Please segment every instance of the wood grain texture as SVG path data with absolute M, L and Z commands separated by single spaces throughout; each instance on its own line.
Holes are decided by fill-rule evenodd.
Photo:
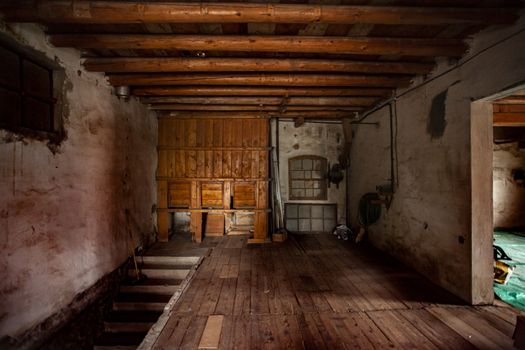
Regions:
M 320 349 L 487 349 L 512 348 L 512 334 L 516 319 L 520 312 L 510 307 L 485 306 L 479 307 L 468 306 L 450 294 L 432 284 L 418 274 L 366 244 L 350 245 L 330 235 L 291 235 L 286 242 L 247 246 L 247 236 L 227 236 L 210 240 L 213 250 L 200 267 L 192 283 L 173 310 L 171 319 L 183 321 L 185 316 L 197 309 L 201 318 L 219 314 L 224 316 L 219 348 L 257 349 L 261 348 Z M 174 344 L 199 342 L 203 334 L 202 320 L 194 318 L 190 323 L 179 322 L 183 330 L 166 329 L 153 349 L 164 349 Z M 173 334 L 169 339 L 164 333 Z
M 481 9 L 469 8 L 449 8 L 374 6 L 353 6 L 310 4 L 288 4 L 270 3 L 266 4 L 234 3 L 191 3 L 165 2 L 161 3 L 141 2 L 77 1 L 66 1 L 51 0 L 43 2 L 21 1 L 15 5 L 7 3 L 0 6 L 8 20 L 51 23 L 109 23 L 113 24 L 136 23 L 320 23 L 353 24 L 359 23 L 380 24 L 418 24 L 425 25 L 464 24 L 499 24 L 512 22 L 516 17 L 511 11 L 494 8 Z
M 300 37 L 290 36 L 225 36 L 187 35 L 123 34 L 119 35 L 105 34 L 58 34 L 50 36 L 50 43 L 57 47 L 74 47 L 78 49 L 119 49 L 150 50 L 161 49 L 202 51 L 207 50 L 242 52 L 288 52 L 336 54 L 371 55 L 415 56 L 425 56 L 429 57 L 444 56 L 460 57 L 466 50 L 466 45 L 458 40 L 450 39 L 389 38 L 367 37 L 325 37 L 305 36 Z
M 268 209 L 267 194 L 268 169 L 267 168 L 269 147 L 268 138 L 268 119 L 254 118 L 225 118 L 221 119 L 209 118 L 159 118 L 159 124 L 157 180 L 160 186 L 167 186 L 167 191 L 160 191 L 158 215 L 164 217 L 170 212 L 186 211 L 191 213 L 190 229 L 196 242 L 200 242 L 207 230 L 215 236 L 224 233 L 224 212 L 234 213 L 240 210 L 260 211 L 265 217 Z M 163 228 L 162 237 L 167 238 L 167 223 Z M 266 232 L 258 231 L 258 236 L 266 238 Z M 268 224 L 260 222 L 257 226 L 264 229 Z M 223 220 L 215 220 L 220 214 Z M 207 219 L 203 225 L 204 214 Z
M 361 75 L 339 74 L 283 74 L 261 73 L 239 73 L 235 74 L 217 73 L 185 73 L 179 74 L 125 74 L 109 75 L 108 78 L 110 83 L 115 86 L 121 86 L 125 85 L 136 86 L 142 86 L 153 85 L 157 86 L 170 85 L 223 85 L 246 86 L 294 86 L 317 87 L 321 86 L 334 87 L 376 87 L 380 88 L 391 87 L 407 87 L 411 80 L 411 76 L 405 75 Z
M 155 58 L 124 57 L 120 58 L 89 58 L 82 62 L 87 71 L 115 73 L 152 72 L 255 72 L 265 71 L 284 72 L 313 72 L 317 71 L 347 73 L 384 73 L 407 74 L 421 74 L 430 72 L 434 64 L 411 62 L 375 62 L 343 60 L 298 59 L 240 58 L 172 58 Z

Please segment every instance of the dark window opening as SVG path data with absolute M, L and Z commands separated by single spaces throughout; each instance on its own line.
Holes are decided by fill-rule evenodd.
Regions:
M 28 49 L 16 48 L 16 45 L 9 45 L 0 41 L 0 88 L 0 127 L 12 131 L 25 135 L 34 134 L 43 135 L 50 139 L 58 135 L 61 128 L 60 118 L 56 118 L 57 112 L 57 90 L 57 85 L 55 80 L 56 68 L 52 63 L 46 64 L 46 58 L 37 58 L 37 54 L 33 55 Z

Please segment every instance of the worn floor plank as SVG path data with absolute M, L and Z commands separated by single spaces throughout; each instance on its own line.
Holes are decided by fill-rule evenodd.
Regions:
M 435 286 L 414 272 L 367 245 L 354 245 L 337 240 L 331 235 L 294 236 L 282 243 L 247 246 L 245 236 L 227 236 L 214 239 L 212 251 L 200 266 L 194 279 L 175 307 L 169 320 L 155 344 L 154 349 L 197 349 L 209 315 L 221 315 L 223 318 L 219 349 L 407 349 L 512 349 L 512 335 L 518 311 L 508 307 L 497 306 L 469 307 L 447 292 Z

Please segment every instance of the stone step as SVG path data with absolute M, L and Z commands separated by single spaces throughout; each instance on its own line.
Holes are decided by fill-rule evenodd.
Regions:
M 120 292 L 129 293 L 146 293 L 153 294 L 172 295 L 179 289 L 179 285 L 142 285 L 122 285 L 120 288 Z
M 130 333 L 135 332 L 148 332 L 151 327 L 153 326 L 154 322 L 104 322 L 104 331 L 108 333 L 121 333 L 126 332 Z
M 196 256 L 160 256 L 156 255 L 152 256 L 145 255 L 147 256 L 143 256 L 137 257 L 137 263 L 152 264 L 175 265 L 188 265 L 190 266 L 196 264 L 199 260 L 200 257 Z
M 189 268 L 175 269 L 170 269 L 148 268 L 143 268 L 139 271 L 149 279 L 177 279 L 181 280 L 185 278 L 188 274 L 190 270 Z M 128 269 L 128 275 L 131 279 L 136 277 L 136 273 L 134 269 Z

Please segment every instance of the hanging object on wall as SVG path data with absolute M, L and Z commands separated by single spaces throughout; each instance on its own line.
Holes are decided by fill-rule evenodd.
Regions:
M 329 179 L 329 186 L 331 182 L 332 183 L 336 184 L 336 187 L 339 188 L 339 183 L 343 180 L 344 176 L 343 168 L 339 163 L 335 163 L 337 164 L 334 164 L 330 167 L 327 176 L 328 181 Z

